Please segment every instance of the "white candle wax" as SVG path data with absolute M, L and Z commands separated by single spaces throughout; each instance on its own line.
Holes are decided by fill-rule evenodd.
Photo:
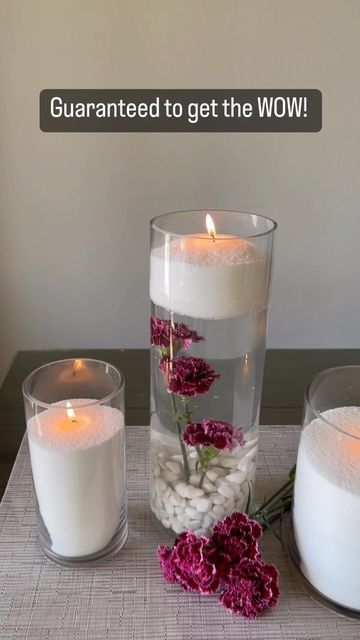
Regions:
M 51 539 L 51 548 L 54 553 L 67 557 L 87 556 L 102 550 L 111 540 L 118 526 L 125 499 L 124 420 L 121 412 L 117 409 L 101 405 L 86 406 L 91 400 L 70 400 L 75 415 L 69 417 L 67 409 L 58 409 L 63 403 L 58 403 L 28 421 L 28 435 L 33 479 L 41 516 Z
M 301 560 L 301 569 L 304 575 L 315 588 L 331 600 L 349 608 L 360 609 L 360 441 L 336 430 L 319 418 L 312 421 L 304 430 L 301 437 L 297 462 L 293 519 L 295 537 Z M 323 418 L 360 438 L 360 407 L 341 407 L 324 412 Z
M 267 307 L 267 293 L 268 266 L 266 255 L 262 253 L 250 242 L 241 238 L 219 234 L 214 239 L 207 234 L 198 234 L 173 239 L 164 245 L 152 249 L 150 260 L 150 296 L 153 303 L 176 313 L 203 319 L 220 319 L 259 313 Z

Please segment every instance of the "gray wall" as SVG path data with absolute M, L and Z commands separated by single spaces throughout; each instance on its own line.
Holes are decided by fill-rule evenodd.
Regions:
M 101 0 L 2 0 L 0 9 L 1 137 L 0 160 L 0 298 L 1 302 L 0 377 L 4 373 L 15 351 L 20 348 L 84 347 L 144 347 L 148 339 L 148 221 L 155 213 L 184 208 L 241 208 L 272 216 L 279 224 L 269 337 L 270 347 L 359 347 L 359 291 L 360 219 L 359 60 L 360 0 L 225 0 L 137 1 Z M 324 109 L 323 131 L 318 134 L 43 134 L 38 127 L 38 94 L 43 87 L 192 88 L 318 88 L 323 91 Z

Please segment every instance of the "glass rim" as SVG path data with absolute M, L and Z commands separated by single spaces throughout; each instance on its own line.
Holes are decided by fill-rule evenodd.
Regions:
M 235 236 L 241 238 L 255 238 L 269 235 L 275 232 L 278 225 L 276 221 L 269 217 L 253 212 L 244 211 L 229 209 L 188 209 L 184 210 L 177 210 L 157 215 L 150 220 L 150 227 L 163 234 L 181 238 L 187 235 L 164 230 L 156 223 L 160 220 L 174 214 L 189 213 L 193 213 L 197 214 L 202 213 L 204 214 L 209 213 L 228 213 L 241 214 L 245 216 L 255 216 L 260 219 L 268 221 L 272 224 L 271 228 L 261 233 L 257 233 L 244 235 Z M 208 237 L 196 234 L 190 234 L 202 240 L 208 241 Z M 223 242 L 233 240 L 232 236 L 227 238 L 221 238 Z
M 323 416 L 323 414 L 313 406 L 310 397 L 311 390 L 314 385 L 322 380 L 327 375 L 337 371 L 343 370 L 358 369 L 360 372 L 360 365 L 339 365 L 341 366 L 332 367 L 324 370 L 316 374 L 311 381 L 307 386 L 305 390 L 305 401 L 307 405 L 315 416 L 320 419 L 326 424 L 333 428 L 339 432 L 352 438 L 358 441 L 360 440 L 360 434 L 358 436 L 353 433 L 351 433 L 345 429 L 340 427 Z
M 24 397 L 31 402 L 46 409 L 63 410 L 65 406 L 52 403 L 47 403 L 38 399 L 29 392 L 27 388 L 33 376 L 40 371 L 47 368 L 52 365 L 75 362 L 76 360 L 80 360 L 87 362 L 100 364 L 111 368 L 116 373 L 117 379 L 117 387 L 109 394 L 98 400 L 90 401 L 77 406 L 82 408 L 99 405 L 109 401 L 110 400 L 123 390 L 125 383 L 125 376 L 119 369 L 110 363 L 102 360 L 91 358 L 66 358 L 58 360 L 52 361 L 39 366 L 27 375 L 22 384 L 22 392 Z

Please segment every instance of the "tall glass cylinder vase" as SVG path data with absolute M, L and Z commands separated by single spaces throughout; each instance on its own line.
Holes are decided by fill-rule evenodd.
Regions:
M 259 215 L 230 211 L 183 211 L 156 217 L 151 223 L 150 286 L 151 305 L 151 509 L 162 524 L 177 533 L 189 528 L 198 535 L 209 533 L 215 522 L 235 510 L 246 511 L 251 503 L 254 488 L 258 434 L 258 423 L 265 351 L 269 291 L 275 222 Z

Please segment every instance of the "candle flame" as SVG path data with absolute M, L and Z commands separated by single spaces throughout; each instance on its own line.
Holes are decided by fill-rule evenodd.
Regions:
M 206 216 L 206 225 L 208 233 L 212 238 L 214 242 L 215 241 L 216 231 L 214 223 L 212 218 L 209 213 Z
M 75 375 L 78 371 L 82 370 L 85 366 L 82 360 L 80 359 L 75 359 L 73 367 L 73 375 Z
M 66 401 L 66 409 L 68 418 L 73 422 L 76 422 L 76 416 L 71 404 L 72 403 L 68 401 L 67 403 Z

